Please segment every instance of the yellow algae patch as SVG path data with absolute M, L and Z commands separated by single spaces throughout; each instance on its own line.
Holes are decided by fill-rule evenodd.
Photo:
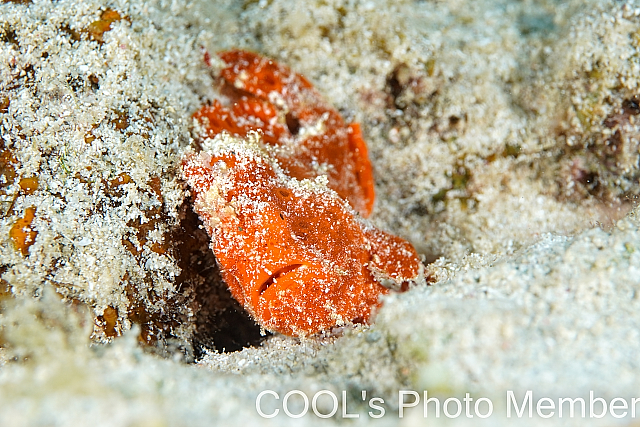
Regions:
M 0 194 L 4 194 L 2 190 L 12 184 L 16 176 L 15 167 L 12 165 L 17 162 L 12 152 L 8 149 L 0 150 Z
M 16 249 L 20 251 L 24 256 L 28 255 L 29 248 L 35 241 L 37 234 L 37 232 L 31 228 L 31 224 L 35 216 L 36 207 L 30 207 L 25 210 L 24 216 L 15 222 L 10 231 L 10 237 L 12 240 Z
M 38 188 L 39 182 L 38 177 L 30 177 L 26 178 L 22 178 L 19 183 L 19 185 L 23 194 L 30 195 L 34 193 Z
M 12 296 L 11 286 L 9 283 L 2 279 L 0 279 L 0 302 L 4 301 Z M 0 270 L 0 274 L 4 271 Z
M 109 337 L 114 337 L 119 335 L 117 328 L 118 313 L 117 309 L 110 306 L 105 309 L 103 315 L 96 318 L 101 325 L 105 333 Z
M 3 114 L 8 112 L 8 108 L 10 104 L 10 99 L 7 97 L 3 97 L 5 98 L 0 98 L 0 114 Z
M 111 188 L 130 183 L 132 180 L 130 176 L 126 173 L 122 171 L 117 177 L 110 181 L 110 186 Z
M 90 24 L 86 30 L 90 37 L 94 40 L 98 41 L 99 43 L 103 43 L 103 37 L 104 33 L 111 30 L 111 23 L 124 19 L 117 11 L 111 9 L 107 9 L 102 12 L 100 19 Z

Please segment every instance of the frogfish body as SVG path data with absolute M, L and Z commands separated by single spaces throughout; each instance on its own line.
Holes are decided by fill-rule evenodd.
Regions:
M 379 302 L 379 297 L 391 290 L 403 290 L 422 279 L 422 267 L 415 250 L 407 241 L 378 229 L 365 219 L 373 209 L 374 197 L 372 169 L 358 124 L 347 125 L 337 111 L 326 102 L 305 78 L 266 58 L 244 51 L 232 51 L 219 54 L 226 66 L 221 73 L 221 92 L 227 96 L 228 106 L 218 101 L 199 109 L 193 116 L 202 129 L 202 152 L 187 154 L 182 163 L 184 177 L 192 191 L 194 206 L 212 240 L 211 247 L 232 294 L 264 329 L 296 336 L 305 336 L 350 323 L 367 323 Z

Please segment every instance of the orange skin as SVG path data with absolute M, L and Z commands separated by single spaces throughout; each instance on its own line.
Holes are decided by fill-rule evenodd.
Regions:
M 234 135 L 245 136 L 249 130 L 260 130 L 263 143 L 282 148 L 275 156 L 288 175 L 298 179 L 311 178 L 325 174 L 329 180 L 328 186 L 349 201 L 351 205 L 366 218 L 372 211 L 374 200 L 374 184 L 371 166 L 359 125 L 355 123 L 347 126 L 337 111 L 328 104 L 304 77 L 273 61 L 245 51 L 221 52 L 220 57 L 229 65 L 221 71 L 222 83 L 222 92 L 228 94 L 234 104 L 230 110 L 214 100 L 213 105 L 204 107 L 194 114 L 194 118 L 205 126 L 207 135 L 212 138 L 224 130 Z M 300 129 L 315 129 L 323 130 L 309 135 L 297 135 Z M 332 166 L 325 170 L 319 168 L 323 164 Z
M 380 230 L 360 218 L 369 214 L 373 206 L 373 180 L 364 142 L 357 124 L 347 126 L 337 112 L 323 101 L 307 80 L 285 67 L 251 53 L 231 50 L 220 55 L 228 66 L 221 72 L 223 89 L 235 103 L 230 110 L 217 102 L 198 111 L 194 116 L 203 126 L 207 137 L 213 137 L 223 131 L 246 138 L 227 143 L 214 140 L 212 151 L 187 155 L 183 161 L 183 172 L 194 196 L 195 208 L 212 240 L 211 247 L 221 268 L 222 276 L 234 296 L 264 328 L 289 335 L 304 336 L 349 323 L 366 323 L 379 303 L 379 296 L 388 293 L 388 288 L 405 289 L 409 283 L 419 280 L 421 269 L 416 252 L 408 242 Z M 259 142 L 255 142 L 249 131 L 257 131 L 262 134 Z M 322 130 L 309 136 L 308 127 Z M 323 186 L 321 174 L 327 176 Z

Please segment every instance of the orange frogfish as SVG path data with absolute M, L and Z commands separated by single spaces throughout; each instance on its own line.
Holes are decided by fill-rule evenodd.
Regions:
M 347 125 L 337 111 L 327 103 L 304 77 L 269 59 L 244 51 L 230 51 L 219 54 L 226 66 L 221 72 L 221 92 L 227 99 L 203 107 L 193 115 L 201 130 L 201 153 L 187 153 L 182 163 L 183 173 L 194 198 L 194 208 L 204 224 L 223 277 L 232 294 L 263 328 L 289 335 L 305 336 L 350 323 L 367 323 L 379 302 L 379 296 L 393 290 L 404 290 L 412 283 L 423 281 L 422 266 L 412 245 L 404 240 L 378 229 L 365 219 L 374 207 L 374 186 L 371 166 L 358 124 Z

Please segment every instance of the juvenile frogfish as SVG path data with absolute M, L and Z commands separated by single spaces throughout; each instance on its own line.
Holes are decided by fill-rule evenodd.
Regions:
M 368 323 L 380 297 L 392 290 L 405 290 L 410 284 L 424 281 L 422 266 L 412 245 L 403 239 L 380 230 L 365 219 L 373 209 L 374 195 L 372 169 L 358 124 L 347 125 L 337 111 L 327 103 L 304 77 L 273 61 L 245 51 L 230 51 L 219 54 L 226 66 L 221 72 L 221 92 L 227 99 L 203 107 L 193 115 L 201 128 L 200 153 L 187 153 L 182 163 L 184 177 L 193 193 L 194 207 L 206 229 L 223 278 L 233 295 L 263 328 L 289 335 L 305 336 L 350 323 Z

